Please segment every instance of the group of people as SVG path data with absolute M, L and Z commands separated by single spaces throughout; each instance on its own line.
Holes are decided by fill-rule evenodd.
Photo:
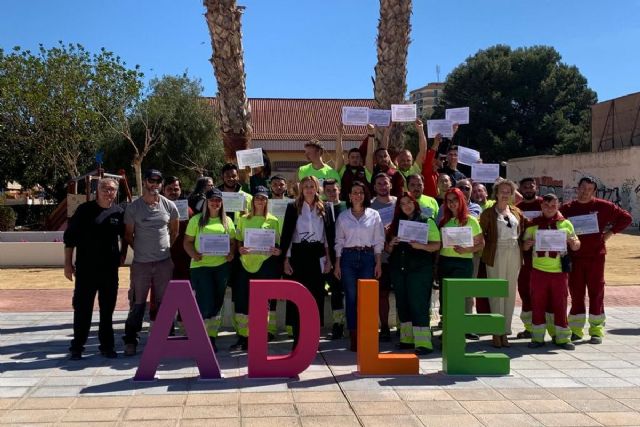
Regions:
M 124 209 L 115 203 L 118 183 L 109 177 L 99 180 L 95 200 L 82 204 L 70 220 L 65 235 L 65 277 L 76 278 L 74 294 L 74 337 L 70 346 L 71 359 L 80 359 L 88 336 L 96 292 L 100 304 L 99 350 L 107 357 L 116 357 L 112 318 L 118 287 L 118 267 L 123 263 L 130 245 L 134 250 L 129 293 L 130 307 L 123 338 L 125 355 L 135 355 L 150 290 L 149 316 L 153 322 L 170 279 L 189 279 L 213 347 L 221 327 L 226 287 L 232 287 L 233 325 L 238 338 L 231 350 L 247 350 L 249 332 L 249 282 L 253 279 L 291 278 L 303 284 L 315 298 L 323 326 L 325 296 L 330 295 L 332 316 L 331 339 L 341 339 L 345 334 L 345 320 L 352 352 L 357 350 L 357 283 L 359 279 L 379 279 L 380 340 L 391 341 L 389 294 L 394 289 L 400 347 L 424 355 L 433 351 L 431 317 L 433 288 L 437 288 L 442 299 L 445 278 L 496 278 L 508 280 L 508 297 L 476 300 L 476 311 L 502 314 L 505 318 L 504 334 L 492 336 L 494 347 L 508 347 L 516 294 L 521 295 L 524 329 L 517 338 L 531 338 L 530 347 L 542 347 L 547 330 L 558 347 L 573 349 L 572 341 L 583 340 L 586 320 L 585 291 L 589 292 L 589 342 L 599 344 L 604 334 L 604 283 L 605 241 L 631 224 L 630 214 L 609 202 L 595 197 L 597 182 L 588 176 L 578 182 L 577 199 L 561 206 L 555 194 L 538 195 L 534 178 L 525 178 L 518 184 L 501 178 L 493 186 L 491 199 L 484 184 L 473 182 L 457 169 L 457 147 L 451 144 L 446 151 L 446 165 L 438 151 L 443 138 L 438 135 L 429 149 L 421 120 L 416 121 L 420 149 L 415 159 L 410 151 L 402 150 L 393 161 L 387 146 L 389 127 L 379 147 L 375 148 L 374 127 L 370 125 L 360 147 L 342 153 L 342 126 L 338 131 L 335 169 L 323 161 L 324 150 L 320 141 L 309 141 L 304 148 L 309 163 L 299 168 L 297 184 L 280 175 L 272 175 L 267 155 L 263 167 L 252 170 L 248 178 L 232 162 L 223 166 L 220 185 L 216 188 L 212 177 L 199 178 L 181 213 L 174 202 L 183 199 L 180 180 L 153 169 L 145 171 L 143 194 Z M 566 234 L 567 252 L 540 251 L 536 247 L 537 230 L 560 230 Z M 597 212 L 598 232 L 577 235 L 570 218 Z M 285 321 L 295 346 L 299 332 L 297 307 L 287 303 Z M 401 229 L 409 222 L 418 222 L 426 235 L 420 240 L 403 239 Z M 271 340 L 277 335 L 276 301 L 270 301 L 268 334 Z M 258 231 L 270 237 L 271 246 L 253 246 L 251 239 Z M 226 243 L 224 252 L 206 249 L 212 234 Z M 224 206 L 225 193 L 239 193 L 242 207 Z M 455 233 L 471 235 L 466 244 L 449 242 Z M 474 308 L 471 297 L 464 307 L 469 314 Z M 567 297 L 570 292 L 572 305 L 567 317 Z M 468 334 L 467 339 L 478 339 L 476 334 Z

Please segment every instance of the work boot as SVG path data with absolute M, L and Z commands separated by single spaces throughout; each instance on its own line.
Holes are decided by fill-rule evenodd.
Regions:
M 343 337 L 344 333 L 344 327 L 342 324 L 338 323 L 334 323 L 332 329 L 331 335 L 331 339 L 334 340 L 340 339 Z
M 239 336 L 236 342 L 236 343 L 230 346 L 230 351 L 233 351 L 246 350 L 248 345 L 247 342 L 248 341 L 247 337 Z
M 572 341 L 582 341 L 583 338 L 574 333 L 572 333 L 570 339 Z
M 596 336 L 591 336 L 589 343 L 599 345 L 597 344 L 602 344 L 602 337 Z
M 379 341 L 384 342 L 390 342 L 391 340 L 390 330 L 388 326 L 384 326 L 386 327 L 382 327 L 379 334 Z
M 112 359 L 117 358 L 117 353 L 112 349 L 108 349 L 110 350 L 101 350 L 100 352 L 105 358 Z
M 543 342 L 537 342 L 533 341 L 528 344 L 528 348 L 532 348 L 533 349 L 542 347 L 546 344 Z
M 135 343 L 127 343 L 126 345 L 125 343 L 124 355 L 127 356 L 133 356 L 136 354 L 137 346 Z
M 412 343 L 406 343 L 400 342 L 396 344 L 396 348 L 403 350 L 414 349 L 414 344 Z
M 275 336 L 273 333 L 269 332 L 268 333 L 268 342 L 270 342 L 274 341 L 276 337 Z
M 566 343 L 555 343 L 557 347 L 561 348 L 565 350 L 575 350 L 575 344 L 571 343 L 572 342 L 568 342 Z
M 426 355 L 432 353 L 433 350 L 425 347 L 416 347 L 415 350 L 415 354 L 418 355 Z
M 81 360 L 82 358 L 82 351 L 78 350 L 72 350 L 70 353 L 69 360 L 76 361 Z
M 532 336 L 530 331 L 526 330 L 523 331 L 518 333 L 516 337 L 518 338 L 516 339 L 531 339 Z

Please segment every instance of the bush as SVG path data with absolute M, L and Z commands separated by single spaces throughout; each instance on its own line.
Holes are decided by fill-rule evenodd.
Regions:
M 13 208 L 17 215 L 16 224 L 18 226 L 24 227 L 27 229 L 35 231 L 44 229 L 45 222 L 48 217 L 55 209 L 58 205 L 15 205 Z
M 17 215 L 15 211 L 11 207 L 7 206 L 0 206 L 0 231 L 13 231 L 15 227 L 16 223 Z

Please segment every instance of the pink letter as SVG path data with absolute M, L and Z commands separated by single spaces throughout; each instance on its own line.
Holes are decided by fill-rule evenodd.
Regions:
M 320 333 L 320 325 L 317 305 L 312 295 L 304 286 L 297 282 L 289 280 L 251 280 L 250 283 L 248 376 L 254 378 L 295 377 L 309 366 L 315 357 L 318 349 Z M 300 314 L 300 332 L 299 341 L 291 354 L 287 355 L 269 356 L 267 350 L 267 331 L 268 299 L 290 300 L 296 305 Z
M 193 294 L 189 281 L 181 280 L 172 280 L 168 285 L 148 341 L 143 352 L 138 369 L 134 377 L 134 381 L 153 381 L 158 366 L 162 358 L 192 358 L 196 361 L 200 374 L 200 379 L 221 379 L 220 369 Z M 187 335 L 183 337 L 173 337 L 167 336 L 177 311 L 179 312 Z

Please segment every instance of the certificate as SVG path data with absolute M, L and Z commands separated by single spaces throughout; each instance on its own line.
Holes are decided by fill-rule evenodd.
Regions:
M 276 231 L 269 229 L 253 229 L 249 228 L 244 230 L 244 246 L 256 252 L 271 252 L 271 248 L 275 247 L 275 241 Z
M 346 125 L 350 125 L 365 126 L 369 123 L 369 107 L 356 107 L 342 106 L 342 124 Z
M 442 236 L 443 248 L 453 248 L 454 246 L 469 247 L 474 246 L 473 241 L 472 228 L 467 226 L 468 227 L 445 227 L 441 228 Z
M 264 166 L 264 162 L 263 157 L 262 148 L 257 148 L 253 149 L 242 150 L 236 151 L 236 155 L 239 169 L 242 170 L 246 168 L 247 166 L 251 168 L 261 167 Z
M 245 205 L 246 201 L 244 193 L 238 192 L 222 192 L 222 196 L 225 212 L 240 212 L 245 210 Z
M 575 233 L 577 235 L 590 234 L 599 233 L 600 231 L 598 223 L 597 213 L 591 213 L 593 214 L 582 215 L 570 217 L 568 219 L 574 227 Z
M 437 134 L 441 134 L 445 138 L 453 138 L 453 122 L 449 120 L 427 120 L 427 138 L 434 138 Z
M 469 107 L 463 107 L 461 108 L 454 108 L 445 110 L 445 119 L 450 120 L 454 123 L 461 124 L 469 124 Z
M 475 181 L 483 183 L 494 183 L 499 176 L 499 164 L 490 164 L 476 163 L 471 165 L 471 178 L 475 183 Z
M 230 240 L 229 235 L 225 234 L 200 234 L 200 243 L 199 247 L 200 251 L 203 255 L 210 255 L 225 256 L 229 254 L 230 250 Z
M 540 211 L 523 211 L 523 215 L 527 218 L 529 219 L 533 219 L 542 215 L 542 212 Z
M 385 127 L 389 126 L 391 119 L 391 110 L 375 109 L 368 109 L 368 123 L 372 124 L 379 127 Z
M 416 108 L 416 104 L 391 104 L 391 120 L 394 122 L 411 122 L 415 121 L 417 117 Z
M 472 165 L 476 163 L 480 160 L 480 155 L 479 151 L 471 149 L 466 147 L 458 146 L 458 162 L 464 164 L 468 165 Z
M 280 219 L 284 218 L 287 206 L 294 200 L 292 199 L 288 199 L 270 199 L 268 203 L 269 203 L 269 212 L 273 215 Z
M 392 205 L 392 206 L 385 207 L 378 210 L 378 213 L 384 226 L 390 225 L 393 220 L 395 208 L 396 207 Z
M 398 230 L 398 237 L 400 241 L 407 242 L 416 242 L 426 244 L 428 243 L 428 239 L 429 225 L 426 223 L 418 222 L 414 221 L 400 220 Z
M 180 200 L 175 200 L 174 202 L 178 210 L 179 215 L 179 219 L 180 221 L 184 221 L 189 219 L 188 212 L 188 200 L 186 199 L 178 199 Z
M 535 246 L 534 251 L 541 251 L 545 252 L 549 251 L 558 252 L 567 252 L 567 235 L 565 231 L 561 230 L 537 230 L 535 238 Z

